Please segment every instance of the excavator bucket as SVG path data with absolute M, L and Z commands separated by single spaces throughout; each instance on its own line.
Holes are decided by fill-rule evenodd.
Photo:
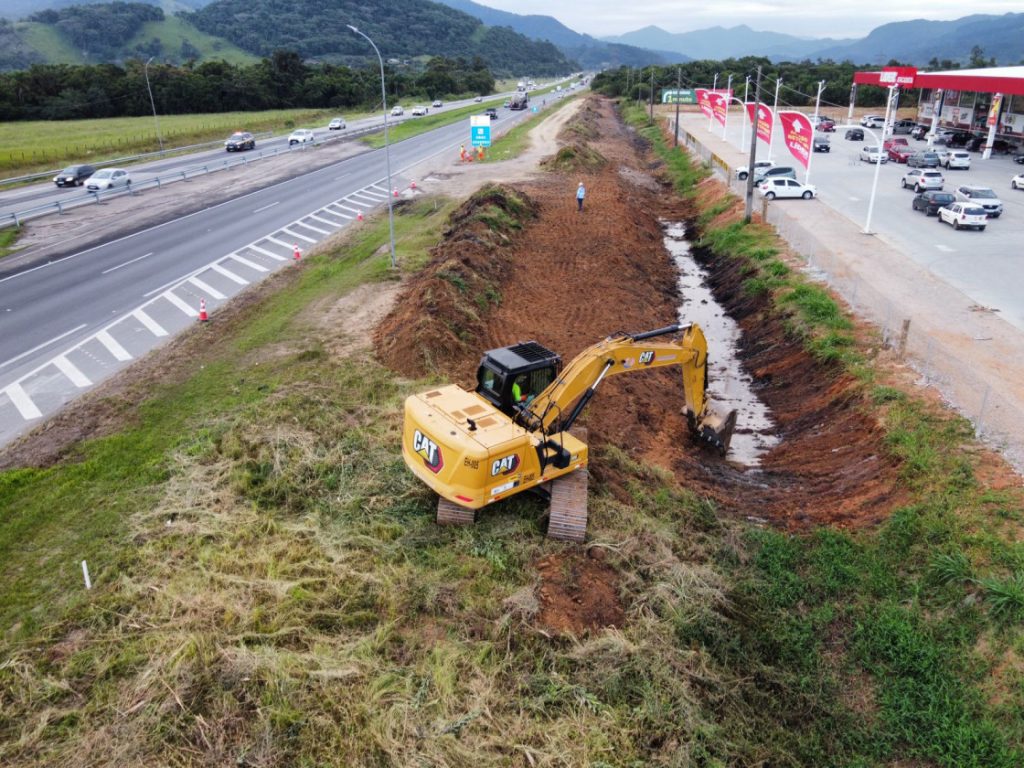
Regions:
M 723 456 L 727 453 L 736 423 L 737 413 L 735 409 L 728 412 L 724 417 L 709 405 L 705 410 L 705 414 L 696 427 L 698 437 L 712 446 Z

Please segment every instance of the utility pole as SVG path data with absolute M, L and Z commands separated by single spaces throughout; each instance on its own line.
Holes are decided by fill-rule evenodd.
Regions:
M 649 119 L 652 124 L 654 121 L 653 115 L 654 95 L 654 68 L 652 64 L 651 73 L 650 100 L 650 108 Z
M 679 141 L 679 126 L 680 104 L 681 78 L 681 67 L 677 67 L 677 86 L 675 98 L 676 103 L 675 116 L 675 146 L 678 147 Z
M 745 209 L 744 222 L 750 223 L 752 215 L 752 209 L 754 182 L 754 173 L 757 143 L 757 126 L 756 122 L 760 104 L 761 67 L 759 65 L 756 76 L 754 108 L 754 124 L 752 125 L 748 164 L 748 174 L 746 182 Z

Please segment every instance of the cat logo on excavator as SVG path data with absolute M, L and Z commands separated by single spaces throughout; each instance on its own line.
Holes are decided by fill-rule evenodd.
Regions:
M 551 499 L 548 536 L 565 540 L 584 541 L 587 521 L 587 466 L 589 455 L 583 431 L 571 429 L 604 377 L 672 365 L 682 368 L 683 410 L 695 439 L 725 455 L 735 426 L 736 411 L 720 416 L 707 400 L 708 368 L 706 340 L 699 325 L 689 323 L 637 334 L 618 333 L 584 350 L 563 369 L 560 356 L 534 341 L 488 351 L 481 360 L 474 392 L 451 384 L 409 397 L 404 404 L 403 457 L 409 469 L 439 495 L 438 523 L 473 523 L 477 509 L 527 489 Z M 450 461 L 443 461 L 441 446 L 427 434 L 442 435 Z M 680 333 L 680 338 L 650 342 L 655 337 Z

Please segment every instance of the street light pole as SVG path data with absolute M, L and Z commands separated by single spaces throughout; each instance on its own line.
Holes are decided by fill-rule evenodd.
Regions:
M 388 205 L 391 268 L 397 268 L 395 245 L 391 179 L 391 172 L 389 146 L 388 117 L 385 80 L 382 57 L 377 47 L 369 37 L 352 25 L 345 25 L 351 30 L 368 41 L 377 55 L 380 66 L 382 101 L 384 116 L 384 127 L 385 149 L 387 176 Z
M 151 56 L 145 63 L 144 68 L 144 73 L 148 92 L 155 123 L 161 154 L 164 149 L 162 141 L 162 137 L 160 131 L 155 104 L 148 76 L 148 67 L 155 57 Z
M 876 158 L 876 162 L 866 221 L 864 228 L 864 234 L 872 234 L 870 229 L 878 182 L 880 168 L 884 150 L 884 142 L 890 128 L 890 116 L 892 112 L 894 97 L 898 92 L 899 85 L 891 85 L 888 89 L 886 110 L 881 139 L 877 141 L 878 156 Z

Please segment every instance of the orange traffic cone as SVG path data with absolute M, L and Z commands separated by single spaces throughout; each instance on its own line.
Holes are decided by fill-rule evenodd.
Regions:
M 393 190 L 393 195 L 394 197 L 398 197 L 399 196 L 399 192 L 396 186 Z
M 363 221 L 364 217 L 362 211 L 357 211 L 357 220 L 359 221 Z
M 410 189 L 415 190 L 417 189 L 415 180 L 412 180 L 410 183 Z
M 207 322 L 209 318 L 208 315 L 206 305 L 205 298 L 201 298 L 200 303 L 198 319 L 201 322 Z
M 301 252 L 299 246 L 295 243 L 294 248 L 293 260 L 297 261 L 301 259 Z

